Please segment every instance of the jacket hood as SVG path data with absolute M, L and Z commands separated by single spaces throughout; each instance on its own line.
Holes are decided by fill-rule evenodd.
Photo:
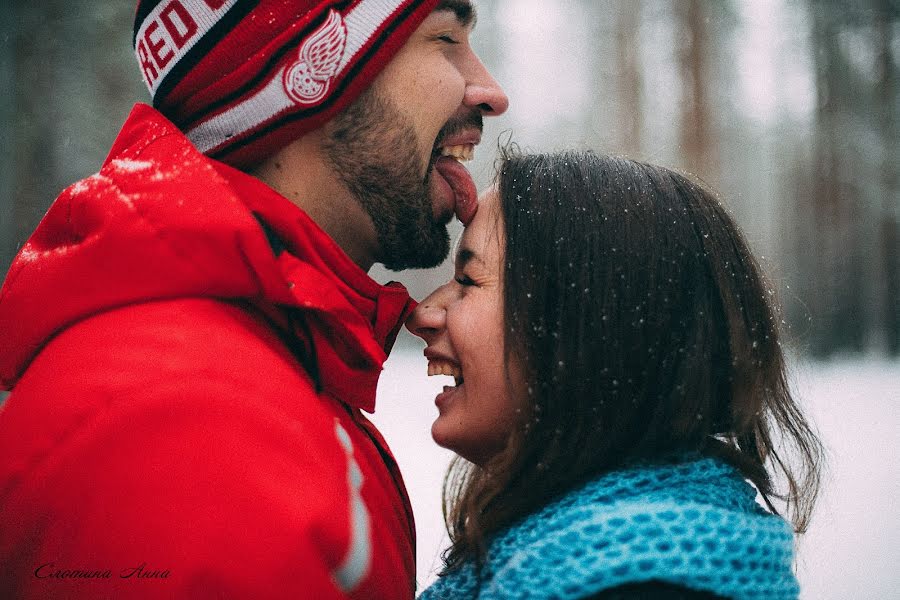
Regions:
M 374 382 L 400 327 L 414 305 L 400 284 L 380 285 L 367 276 L 302 210 L 258 180 L 200 154 L 175 126 L 150 107 L 136 104 L 99 172 L 64 189 L 13 262 L 0 293 L 0 388 L 10 389 L 47 341 L 73 323 L 108 310 L 148 301 L 201 297 L 250 302 L 264 309 L 287 307 L 302 313 L 317 362 L 328 361 L 327 377 L 319 385 L 339 399 L 369 411 L 374 410 L 374 388 L 359 383 Z

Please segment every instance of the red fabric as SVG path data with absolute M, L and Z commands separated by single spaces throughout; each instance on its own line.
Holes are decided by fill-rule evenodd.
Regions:
M 12 391 L 0 414 L 0 598 L 412 598 L 414 586 L 414 527 L 406 491 L 389 450 L 359 409 L 373 410 L 377 377 L 399 327 L 414 305 L 401 285 L 380 286 L 359 269 L 302 211 L 251 177 L 201 156 L 175 127 L 148 106 L 137 105 L 99 173 L 64 190 L 15 261 L 0 292 L 0 381 Z M 369 518 L 370 559 L 358 585 L 344 594 L 333 575 L 361 538 L 353 532 L 351 475 L 355 464 L 362 475 L 361 497 Z M 258 219 L 263 220 L 286 251 L 277 256 Z M 89 578 L 71 576 L 74 570 L 110 576 Z M 340 428 L 348 434 L 351 452 L 340 442 Z

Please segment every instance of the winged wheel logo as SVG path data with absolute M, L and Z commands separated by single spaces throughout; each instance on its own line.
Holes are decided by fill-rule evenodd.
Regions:
M 347 36 L 346 28 L 341 15 L 332 9 L 323 24 L 306 39 L 300 46 L 298 59 L 284 70 L 283 83 L 285 91 L 292 100 L 299 104 L 315 104 L 324 98 L 329 90 L 332 79 L 336 74 L 345 49 Z

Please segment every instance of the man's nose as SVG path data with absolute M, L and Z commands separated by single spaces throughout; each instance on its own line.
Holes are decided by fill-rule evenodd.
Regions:
M 498 83 L 490 74 L 479 58 L 473 56 L 473 64 L 463 101 L 466 106 L 477 108 L 486 116 L 498 116 L 507 111 L 509 104 L 509 99 Z

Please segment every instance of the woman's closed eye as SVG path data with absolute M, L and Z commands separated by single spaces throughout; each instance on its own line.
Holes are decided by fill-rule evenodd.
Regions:
M 466 287 L 470 286 L 474 286 L 475 284 L 474 280 L 473 280 L 465 274 L 460 274 L 462 275 L 455 276 L 454 279 L 459 285 Z

